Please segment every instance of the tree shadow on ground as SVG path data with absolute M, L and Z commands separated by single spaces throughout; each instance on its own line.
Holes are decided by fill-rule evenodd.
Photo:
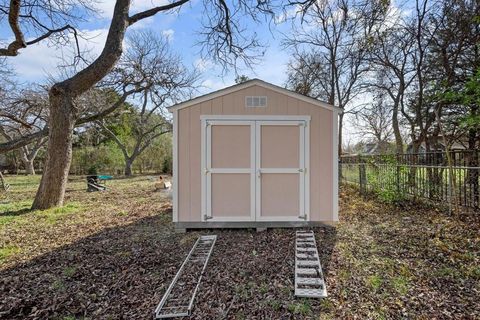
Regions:
M 19 216 L 32 212 L 31 208 L 23 208 L 25 209 L 13 210 L 9 210 L 0 213 L 0 217 L 14 217 Z
M 152 217 L 144 218 L 130 225 L 106 229 L 100 232 L 59 248 L 25 263 L 0 271 L 0 319 L 61 319 L 66 317 L 124 319 L 151 319 L 154 309 L 200 232 L 189 232 L 185 234 L 174 234 L 171 224 L 165 222 L 165 214 Z M 202 230 L 200 234 L 218 234 L 218 239 L 201 285 L 193 315 L 197 319 L 237 318 L 244 314 L 246 318 L 291 318 L 296 311 L 289 306 L 304 303 L 293 296 L 294 245 L 295 233 L 294 229 L 277 229 L 259 233 L 249 230 Z M 336 234 L 333 227 L 315 228 L 324 271 L 327 277 Z M 307 313 L 320 310 L 320 300 L 310 300 Z

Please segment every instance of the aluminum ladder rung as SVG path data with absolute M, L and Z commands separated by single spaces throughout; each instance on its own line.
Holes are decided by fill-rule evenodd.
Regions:
M 297 288 L 298 286 L 299 285 L 323 285 L 323 279 L 319 278 L 310 278 L 298 277 L 297 282 Z
M 208 236 L 200 236 L 195 243 L 176 274 L 166 291 L 160 302 L 155 310 L 155 318 L 159 319 L 181 317 L 190 316 L 193 308 L 193 304 L 210 257 L 217 238 L 216 234 Z M 186 287 L 193 287 L 189 295 L 182 292 L 175 294 L 176 284 Z M 199 270 L 200 263 L 204 266 Z M 175 305 L 176 302 L 182 305 Z M 194 268 L 189 268 L 190 265 Z
M 312 261 L 306 260 L 297 261 L 296 265 L 301 268 L 301 266 L 319 266 L 318 258 L 316 261 Z
M 298 259 L 309 259 L 314 258 L 316 260 L 318 259 L 318 255 L 315 253 L 309 254 L 297 253 L 297 255 L 296 255 Z
M 325 289 L 304 289 L 296 288 L 295 290 L 295 294 L 297 297 L 316 298 L 322 298 L 327 297 L 327 294 Z
M 296 268 L 295 272 L 298 276 L 300 273 L 300 275 L 304 274 L 307 275 L 318 275 L 319 273 L 316 269 L 310 268 L 302 269 L 304 268 Z
M 296 231 L 295 260 L 295 296 L 300 297 L 320 298 L 327 297 L 327 293 L 319 256 L 313 231 Z

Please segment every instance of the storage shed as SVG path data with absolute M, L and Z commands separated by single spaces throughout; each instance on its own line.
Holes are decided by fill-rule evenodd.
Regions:
M 338 157 L 337 128 L 339 109 L 331 105 L 260 80 L 254 79 L 170 107 L 173 117 L 173 220 L 177 229 L 199 228 L 238 227 L 245 228 L 296 227 L 338 222 Z

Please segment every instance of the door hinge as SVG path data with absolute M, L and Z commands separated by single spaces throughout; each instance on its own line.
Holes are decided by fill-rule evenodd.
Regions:
M 210 171 L 210 170 L 205 168 L 204 170 L 204 174 L 207 175 Z
M 306 220 L 307 218 L 306 214 L 299 216 L 299 220 L 300 219 Z
M 300 169 L 302 168 L 298 169 L 298 172 L 304 172 L 304 169 Z
M 204 215 L 204 220 L 208 220 L 213 218 L 212 217 L 205 214 Z

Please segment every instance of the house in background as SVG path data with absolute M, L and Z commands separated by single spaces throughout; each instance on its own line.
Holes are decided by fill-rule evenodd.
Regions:
M 444 140 L 442 136 L 439 136 L 435 138 L 429 137 L 429 145 L 430 152 L 445 152 L 446 151 Z M 449 149 L 451 151 L 462 151 L 467 149 L 467 143 L 460 138 L 455 138 L 452 144 L 450 144 Z M 426 143 L 422 142 L 419 148 L 418 153 L 426 153 L 427 151 Z M 413 143 L 409 143 L 407 146 L 407 153 L 413 153 Z M 447 138 L 447 141 L 449 141 L 453 138 Z
M 367 143 L 365 144 L 360 152 L 360 154 L 366 155 L 370 155 L 385 154 L 394 152 L 393 148 L 395 147 L 389 142 L 387 141 L 383 141 L 381 142 Z
M 259 228 L 309 226 L 338 221 L 338 148 L 337 128 L 339 109 L 326 103 L 271 84 L 257 79 L 253 79 L 173 106 L 169 109 L 173 114 L 173 154 L 173 220 L 177 229 L 183 230 L 188 228 L 251 227 Z

